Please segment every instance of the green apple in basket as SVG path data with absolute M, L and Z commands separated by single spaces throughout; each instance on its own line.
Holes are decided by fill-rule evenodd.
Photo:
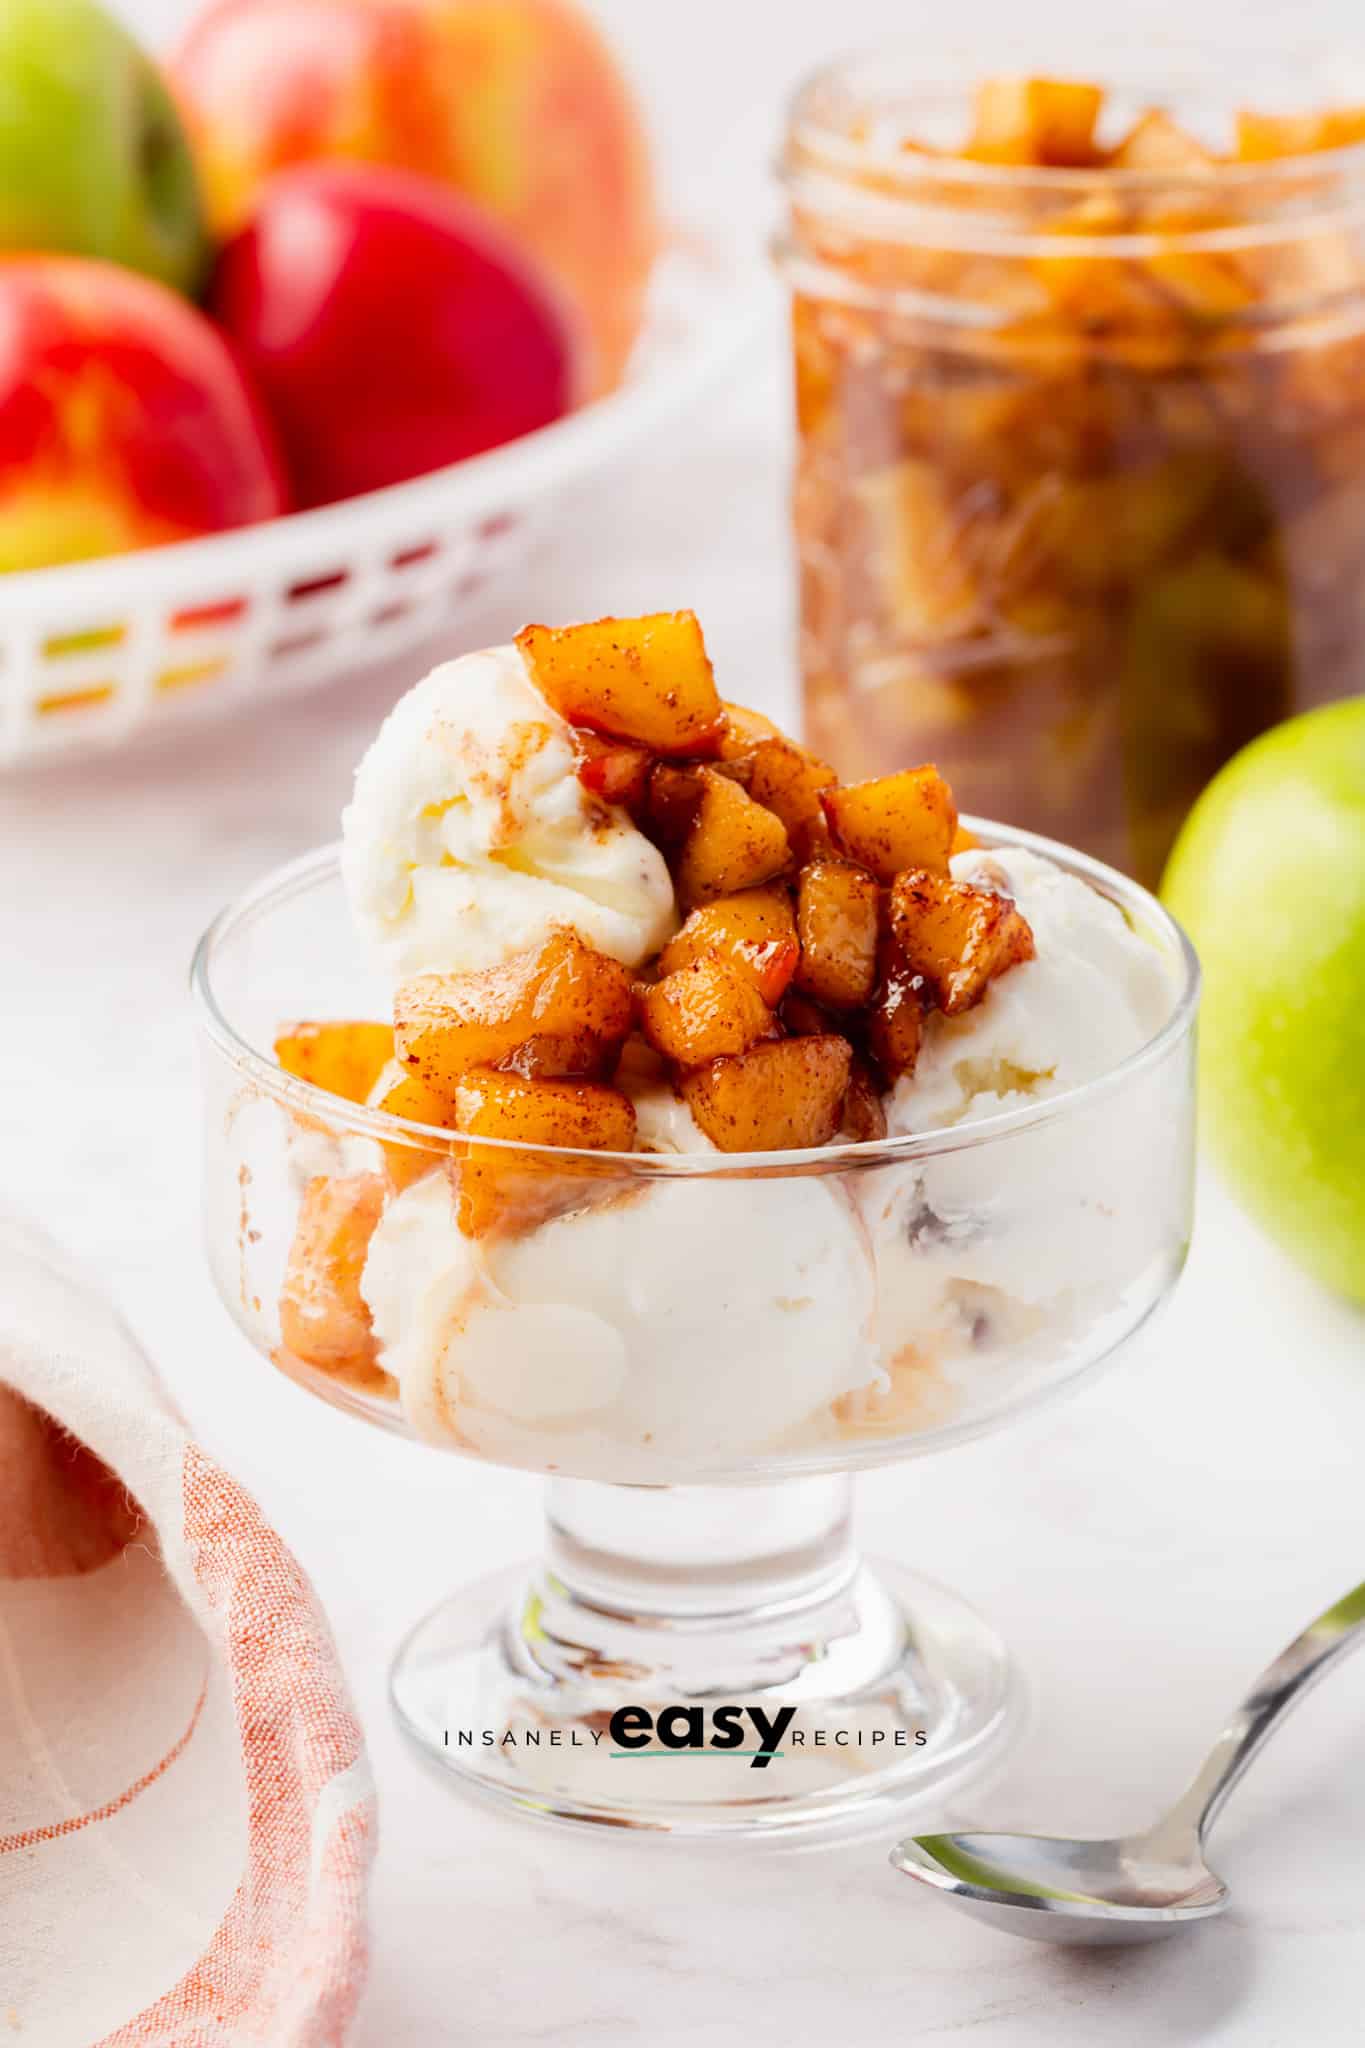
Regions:
M 92 256 L 145 273 L 185 293 L 196 291 L 206 271 L 209 248 L 193 161 L 172 99 L 154 63 L 123 28 L 93 0 L 0 0 L 0 251 L 39 250 Z
M 1212 1155 L 1233 1191 L 1271 1236 L 1321 1281 L 1365 1303 L 1365 700 L 1349 700 L 1298 717 L 1255 740 L 1215 778 L 1193 809 L 1171 857 L 1162 893 L 1200 951 L 1206 976 L 1201 1026 L 1201 1083 L 1205 1132 Z

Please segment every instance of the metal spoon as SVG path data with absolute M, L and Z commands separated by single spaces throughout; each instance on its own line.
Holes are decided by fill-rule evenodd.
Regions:
M 1363 1583 L 1310 1624 L 1269 1666 L 1227 1724 L 1191 1785 L 1169 1814 L 1146 1833 L 1116 1839 L 1080 1840 L 1025 1834 L 951 1833 L 904 1838 L 890 1854 L 894 1867 L 933 1886 L 961 1909 L 1010 1934 L 1068 1944 L 1112 1944 L 1151 1941 L 1224 1909 L 1229 1890 L 1204 1860 L 1203 1841 L 1228 1796 L 1274 1728 L 1339 1658 L 1365 1640 L 1365 1587 Z

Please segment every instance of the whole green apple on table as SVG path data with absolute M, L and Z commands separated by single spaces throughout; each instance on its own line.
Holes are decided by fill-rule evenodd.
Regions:
M 1289 721 L 1250 744 L 1210 785 L 1184 827 L 1167 872 L 1162 894 L 1196 942 L 1206 975 L 1201 1024 L 1201 1094 L 1208 1147 L 1234 1193 L 1269 1234 L 1327 1286 L 1365 1303 L 1365 701 L 1349 700 Z

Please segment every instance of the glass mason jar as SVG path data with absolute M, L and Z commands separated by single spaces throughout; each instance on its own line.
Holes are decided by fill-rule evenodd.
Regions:
M 1217 162 L 1189 144 L 1246 100 L 1276 97 L 1263 81 L 1228 83 L 1213 65 L 1110 90 L 1106 116 L 1118 135 L 1147 106 L 1163 107 L 1183 131 L 1159 133 L 1137 169 L 1031 168 L 952 157 L 970 124 L 971 79 L 936 84 L 921 49 L 844 61 L 812 78 L 793 101 L 782 165 L 789 210 L 778 258 L 791 287 L 799 448 L 794 497 L 808 738 L 849 778 L 934 759 L 972 809 L 1060 838 L 1154 884 L 1187 808 L 1216 769 L 1251 737 L 1290 714 L 1365 686 L 1365 145 L 1264 162 Z M 1292 66 L 1278 87 L 1312 104 L 1343 100 L 1341 85 Z

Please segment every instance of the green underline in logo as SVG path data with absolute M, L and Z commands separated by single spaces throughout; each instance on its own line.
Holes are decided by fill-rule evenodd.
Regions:
M 736 1758 L 766 1756 L 780 1759 L 785 1753 L 781 1750 L 772 1751 L 760 1749 L 745 1750 L 731 1749 L 664 1748 L 656 1749 L 643 1748 L 634 1750 L 618 1750 L 608 1753 L 613 1758 L 629 1758 L 707 1756 Z

